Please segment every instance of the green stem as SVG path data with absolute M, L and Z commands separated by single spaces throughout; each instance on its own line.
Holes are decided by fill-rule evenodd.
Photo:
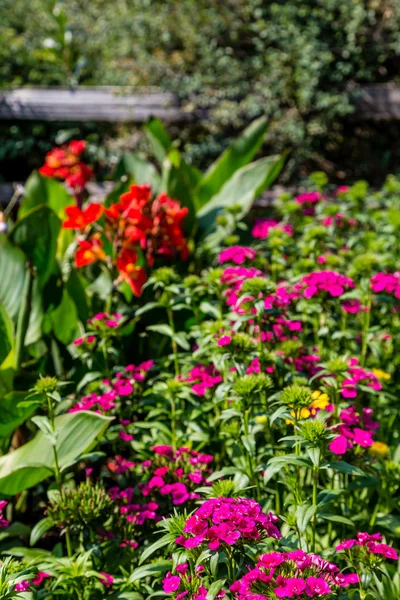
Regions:
M 365 317 L 363 321 L 362 341 L 361 356 L 361 366 L 365 366 L 367 350 L 367 339 L 370 326 L 371 318 L 371 303 L 372 305 L 371 291 L 369 291 L 368 299 L 366 306 L 367 311 L 365 313 Z
M 33 286 L 33 271 L 31 266 L 27 264 L 21 303 L 18 316 L 15 347 L 15 369 L 17 373 L 20 371 L 24 348 L 25 337 L 28 329 L 31 310 Z
M 313 476 L 312 499 L 312 505 L 317 508 L 317 495 L 318 491 L 319 471 L 319 466 L 313 466 Z M 312 552 L 315 553 L 316 539 L 316 528 L 317 518 L 315 513 L 312 519 Z
M 174 358 L 175 374 L 177 378 L 180 374 L 178 355 L 178 349 L 177 344 L 174 338 L 176 331 L 175 333 L 175 328 L 174 324 L 173 315 L 171 308 L 167 308 L 168 319 L 170 328 L 171 328 L 172 333 L 171 344 Z
M 171 436 L 172 448 L 175 453 L 176 447 L 176 410 L 175 399 L 172 393 L 171 398 Z

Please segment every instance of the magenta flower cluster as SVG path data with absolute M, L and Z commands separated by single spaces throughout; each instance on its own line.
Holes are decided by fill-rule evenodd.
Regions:
M 376 375 L 371 371 L 367 371 L 359 365 L 359 358 L 350 358 L 349 360 L 348 376 L 341 382 L 341 395 L 345 398 L 350 399 L 356 398 L 357 394 L 357 385 L 361 384 L 370 388 L 375 391 L 379 391 L 382 389 L 382 385 Z
M 294 290 L 302 294 L 305 298 L 309 299 L 320 294 L 324 294 L 333 297 L 338 297 L 342 295 L 347 291 L 354 288 L 355 284 L 353 280 L 335 271 L 315 271 L 305 276 L 294 286 Z
M 389 295 L 394 295 L 396 299 L 400 299 L 400 270 L 392 274 L 380 272 L 375 275 L 371 278 L 371 286 L 372 290 L 376 293 L 385 293 Z
M 143 471 L 142 482 L 137 486 L 145 498 L 156 498 L 158 502 L 170 499 L 173 505 L 181 505 L 191 500 L 196 500 L 200 497 L 194 490 L 200 486 L 208 485 L 206 480 L 213 471 L 208 467 L 213 460 L 213 456 L 197 452 L 186 447 L 181 447 L 175 451 L 169 446 L 156 446 L 152 448 L 155 455 L 153 459 L 144 461 L 141 466 Z
M 370 534 L 363 532 L 358 532 L 356 539 L 348 539 L 343 541 L 335 548 L 337 552 L 344 551 L 349 551 L 353 549 L 364 549 L 371 554 L 381 557 L 384 559 L 398 560 L 399 556 L 394 548 L 382 542 L 383 538 L 380 533 Z
M 255 568 L 251 569 L 242 578 L 231 585 L 230 589 L 238 600 L 266 600 L 272 598 L 295 598 L 301 599 L 328 597 L 339 589 L 358 582 L 358 576 L 354 573 L 343 575 L 335 564 L 327 561 L 318 555 L 308 554 L 301 550 L 297 550 L 290 552 L 271 552 L 260 556 Z
M 295 197 L 295 201 L 301 206 L 303 210 L 303 214 L 307 216 L 313 216 L 315 213 L 315 207 L 321 200 L 323 198 L 320 192 L 315 191 L 313 192 L 307 192 L 299 195 Z
M 372 420 L 373 409 L 367 408 L 363 408 L 362 416 L 357 412 L 354 406 L 351 406 L 342 410 L 339 415 L 342 424 L 338 425 L 334 429 L 339 435 L 332 440 L 329 445 L 329 449 L 336 455 L 343 455 L 355 445 L 363 448 L 367 448 L 373 446 L 373 436 L 376 430 L 379 426 L 378 422 Z
M 183 532 L 190 535 L 180 535 L 175 542 L 187 549 L 196 548 L 202 545 L 207 545 L 210 550 L 217 550 L 222 545 L 232 546 L 240 542 L 260 541 L 268 537 L 278 539 L 282 536 L 276 524 L 279 519 L 271 513 L 265 514 L 260 506 L 256 501 L 244 498 L 212 498 L 205 501 L 187 520 Z
M 256 256 L 256 252 L 253 248 L 241 246 L 233 246 L 222 251 L 219 255 L 218 260 L 219 264 L 223 264 L 228 262 L 233 263 L 237 265 L 241 265 L 247 261 L 253 261 Z
M 175 570 L 177 574 L 172 574 L 172 572 L 168 572 L 162 582 L 164 592 L 168 594 L 178 592 L 175 596 L 175 600 L 181 600 L 189 595 L 190 600 L 206 600 L 208 592 L 199 577 L 204 570 L 204 568 L 201 564 L 196 567 L 196 577 L 192 577 L 188 572 L 189 566 L 187 563 L 183 563 L 176 566 Z M 220 590 L 215 597 L 218 599 L 224 598 L 226 594 L 225 590 Z
M 136 384 L 140 383 L 144 381 L 150 369 L 154 364 L 152 360 L 141 363 L 136 366 L 132 364 L 127 366 L 121 371 L 117 373 L 113 379 L 106 379 L 102 381 L 102 391 L 99 393 L 93 392 L 81 398 L 68 412 L 75 412 L 85 410 L 90 410 L 99 413 L 109 412 L 117 407 L 117 401 L 123 397 L 129 396 L 134 393 Z
M 199 396 L 204 396 L 207 389 L 212 388 L 222 382 L 223 380 L 219 372 L 215 369 L 214 365 L 206 365 L 198 364 L 192 368 L 188 375 L 182 377 L 181 379 L 185 382 L 193 384 L 191 388 L 194 393 Z
M 276 230 L 281 231 L 285 233 L 289 236 L 293 236 L 293 227 L 289 224 L 281 223 L 275 220 L 265 219 L 256 219 L 253 227 L 251 233 L 253 238 L 258 239 L 266 239 L 269 235 L 272 230 Z

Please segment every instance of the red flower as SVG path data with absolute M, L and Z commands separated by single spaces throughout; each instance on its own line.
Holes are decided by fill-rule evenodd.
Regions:
M 75 263 L 78 268 L 89 265 L 100 260 L 105 260 L 106 256 L 103 249 L 103 245 L 101 240 L 96 234 L 87 240 L 78 240 L 78 248 L 75 253 Z
M 137 266 L 137 253 L 131 249 L 124 249 L 117 260 L 117 267 L 120 273 L 120 275 L 130 286 L 134 295 L 138 297 L 141 295 L 142 288 L 147 279 L 146 271 L 141 267 Z
M 82 230 L 92 223 L 98 220 L 102 214 L 103 208 L 100 204 L 94 203 L 90 203 L 86 208 L 82 210 L 76 206 L 71 206 L 66 208 L 66 212 L 69 217 L 63 222 L 62 227 L 66 229 L 78 229 Z
M 92 169 L 80 161 L 80 156 L 85 149 L 86 143 L 81 140 L 73 140 L 68 144 L 66 144 L 59 148 L 53 148 L 46 156 L 44 165 L 39 169 L 39 173 L 44 176 L 64 180 L 69 187 L 73 188 L 75 192 L 82 190 L 93 173 Z

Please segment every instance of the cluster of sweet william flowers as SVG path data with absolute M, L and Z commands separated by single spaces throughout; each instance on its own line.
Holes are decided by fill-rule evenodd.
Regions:
M 331 216 L 327 216 L 323 218 L 321 222 L 324 226 L 328 227 L 330 226 L 334 226 L 341 229 L 345 229 L 353 227 L 356 227 L 358 223 L 356 219 L 345 215 L 340 213 L 335 214 L 337 215 Z
M 7 501 L 3 500 L 4 501 L 0 501 L 0 528 L 4 528 L 9 526 L 9 522 L 8 521 L 4 516 L 3 512 L 8 503 Z
M 181 376 L 181 380 L 194 385 L 191 388 L 194 393 L 199 396 L 205 396 L 206 390 L 212 388 L 222 382 L 223 380 L 218 370 L 215 369 L 214 365 L 208 365 L 197 364 L 187 375 Z
M 355 539 L 348 539 L 343 541 L 335 548 L 337 552 L 346 551 L 352 554 L 356 552 L 367 557 L 368 553 L 377 557 L 383 560 L 385 559 L 398 560 L 399 556 L 394 548 L 382 542 L 383 538 L 380 533 L 370 534 L 360 531 Z
M 375 391 L 379 391 L 382 389 L 382 385 L 377 376 L 373 371 L 367 371 L 362 367 L 358 365 L 359 359 L 357 358 L 351 358 L 349 361 L 348 377 L 341 382 L 341 395 L 345 398 L 356 398 L 357 394 L 357 385 L 361 383 Z
M 200 577 L 199 577 L 204 570 L 203 565 L 198 565 L 196 568 L 195 578 L 190 574 L 189 565 L 185 563 L 175 566 L 175 576 L 172 572 L 168 572 L 163 580 L 163 589 L 166 594 L 174 594 L 175 600 L 181 600 L 186 597 L 189 600 L 206 600 L 208 591 L 203 584 Z M 225 590 L 220 590 L 215 598 L 219 599 L 224 598 L 226 594 Z
M 371 286 L 372 290 L 376 293 L 385 293 L 389 295 L 394 295 L 395 299 L 400 299 L 400 270 L 392 274 L 388 273 L 378 273 L 371 278 Z
M 233 246 L 224 250 L 219 254 L 218 259 L 219 264 L 223 264 L 229 262 L 233 263 L 237 265 L 241 265 L 247 261 L 253 261 L 256 256 L 256 252 L 253 248 L 241 246 Z
M 315 271 L 303 277 L 298 283 L 294 285 L 294 291 L 302 294 L 305 298 L 309 299 L 315 296 L 323 293 L 333 297 L 338 297 L 342 295 L 347 291 L 354 288 L 355 284 L 353 280 L 335 271 Z
M 142 480 L 138 487 L 144 497 L 157 499 L 160 504 L 162 500 L 172 502 L 172 505 L 181 505 L 200 497 L 194 490 L 202 485 L 207 485 L 207 478 L 212 472 L 208 466 L 213 460 L 213 456 L 195 451 L 187 447 L 180 447 L 175 452 L 171 446 L 153 446 L 154 459 L 142 462 Z
M 299 195 L 295 197 L 295 201 L 301 206 L 303 210 L 303 214 L 307 216 L 313 216 L 315 213 L 315 207 L 323 198 L 320 192 L 315 191 L 313 192 L 307 192 Z
M 98 337 L 109 337 L 121 324 L 124 318 L 121 313 L 114 313 L 110 314 L 105 312 L 98 313 L 91 318 L 87 320 L 88 335 L 83 336 L 78 338 L 73 341 L 73 345 L 78 348 L 81 347 L 82 350 L 88 350 L 93 351 Z
M 253 238 L 258 239 L 266 239 L 269 235 L 271 231 L 275 230 L 283 232 L 289 236 L 293 236 L 293 227 L 289 224 L 281 223 L 275 220 L 265 219 L 256 219 L 256 220 L 251 232 Z
M 234 311 L 241 315 L 248 312 L 242 305 L 245 303 L 255 299 L 250 296 L 242 298 L 241 290 L 244 282 L 255 277 L 265 277 L 262 271 L 256 268 L 252 267 L 234 266 L 236 267 L 227 267 L 223 272 L 221 276 L 221 283 L 226 285 L 227 289 L 224 293 L 227 305 Z
M 326 597 L 331 597 L 333 593 L 351 584 L 358 582 L 358 576 L 354 573 L 343 575 L 335 564 L 327 561 L 318 555 L 308 554 L 301 550 L 297 550 L 290 552 L 272 552 L 261 555 L 255 567 L 247 572 L 242 578 L 231 585 L 230 589 L 238 600 L 268 600 L 272 598 L 293 598 L 304 599 Z
M 128 192 L 121 195 L 119 201 L 106 208 L 94 202 L 82 210 L 78 207 L 68 207 L 67 212 L 68 217 L 63 223 L 63 228 L 79 230 L 80 234 L 77 240 L 77 249 L 75 255 L 75 263 L 78 268 L 103 260 L 118 273 L 116 282 L 125 281 L 131 288 L 134 296 L 140 296 L 143 286 L 147 279 L 146 271 L 141 262 L 141 257 L 145 258 L 148 266 L 152 267 L 157 257 L 172 259 L 179 255 L 182 260 L 188 259 L 188 248 L 183 230 L 183 222 L 188 212 L 187 207 L 181 207 L 180 203 L 164 194 L 154 197 L 149 186 L 143 185 L 133 185 Z M 104 239 L 106 239 L 111 249 L 108 257 L 104 249 Z
M 176 543 L 183 546 L 187 549 L 196 548 L 200 546 L 206 546 L 212 550 L 217 550 L 225 545 L 231 546 L 252 541 L 261 541 L 268 537 L 278 539 L 282 536 L 275 524 L 280 519 L 271 513 L 265 514 L 260 506 L 256 501 L 245 498 L 212 498 L 205 501 L 187 520 L 182 534 L 176 539 Z
M 54 148 L 46 155 L 44 165 L 39 168 L 39 173 L 44 176 L 61 180 L 77 194 L 81 192 L 91 177 L 93 173 L 91 168 L 81 161 L 81 156 L 84 151 L 86 146 L 86 142 L 82 140 L 71 140 L 68 144 Z
M 15 585 L 14 591 L 19 592 L 26 592 L 30 590 L 32 585 L 36 587 L 41 585 L 44 580 L 50 578 L 50 574 L 44 572 L 38 571 L 35 577 L 31 580 L 24 580 Z
M 71 412 L 85 411 L 90 410 L 101 414 L 113 410 L 117 405 L 117 401 L 124 397 L 130 397 L 135 391 L 137 384 L 144 381 L 149 371 L 154 363 L 150 360 L 136 365 L 132 364 L 125 367 L 115 375 L 114 379 L 104 379 L 102 382 L 102 389 L 100 393 L 93 392 L 82 398 L 68 411 Z M 128 441 L 126 435 L 120 435 L 121 439 Z
M 373 437 L 376 430 L 379 426 L 377 422 L 372 420 L 373 409 L 368 408 L 364 408 L 361 416 L 352 405 L 350 406 L 340 412 L 339 417 L 342 423 L 334 429 L 339 435 L 333 439 L 329 445 L 329 449 L 336 455 L 342 455 L 355 446 L 362 448 L 369 448 L 374 444 Z

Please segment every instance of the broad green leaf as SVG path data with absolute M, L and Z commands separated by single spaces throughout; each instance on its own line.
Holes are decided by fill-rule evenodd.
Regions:
M 88 302 L 85 290 L 86 287 L 82 276 L 80 276 L 76 270 L 72 270 L 68 279 L 66 286 L 68 293 L 70 297 L 73 301 L 76 307 L 79 319 L 81 321 L 84 323 L 86 322 L 89 316 L 89 311 Z
M 52 178 L 41 176 L 36 170 L 29 177 L 25 185 L 25 194 L 20 206 L 18 213 L 19 220 L 32 209 L 42 205 L 45 205 L 54 211 L 55 214 L 62 220 L 66 217 L 65 208 L 75 204 L 75 200 L 67 191 L 62 183 Z
M 0 458 L 0 494 L 7 495 L 14 495 L 33 486 L 53 474 L 54 466 L 54 458 L 53 449 L 49 441 L 40 430 L 33 439 L 16 450 Z M 55 418 L 55 429 L 57 436 L 56 448 L 60 468 L 75 463 L 82 454 L 89 451 L 97 438 L 105 431 L 112 419 L 107 417 L 86 411 L 81 411 L 60 416 Z
M 154 165 L 151 163 L 142 159 L 135 155 L 130 153 L 124 153 L 117 168 L 117 173 L 120 177 L 124 173 L 131 175 L 132 179 L 131 184 L 144 185 L 151 185 L 153 193 L 159 191 L 161 179 L 160 175 Z M 112 202 L 118 202 L 117 197 Z M 120 193 L 121 195 L 124 191 L 123 189 Z
M 200 230 L 206 231 L 214 228 L 217 215 L 225 208 L 237 205 L 242 209 L 238 215 L 239 219 L 245 216 L 250 209 L 256 197 L 270 185 L 271 185 L 283 167 L 284 162 L 284 158 L 275 156 L 263 158 L 239 169 L 227 182 L 222 188 L 206 205 L 202 207 L 198 213 Z
M 50 316 L 51 318 L 53 330 L 56 337 L 59 341 L 65 345 L 70 344 L 75 339 L 77 332 L 77 327 L 78 315 L 76 306 L 65 288 L 64 288 L 61 302 L 57 308 L 53 310 Z
M 354 523 L 349 519 L 340 515 L 322 514 L 318 515 L 324 519 L 333 522 L 335 522 L 347 525 L 354 527 Z
M 151 325 L 146 328 L 148 331 L 152 331 L 172 338 L 174 334 L 170 326 L 166 324 L 160 324 L 158 325 Z
M 226 580 L 218 580 L 213 582 L 210 586 L 206 596 L 206 600 L 214 600 L 217 594 L 220 592 L 224 585 Z
M 30 545 L 33 546 L 40 540 L 43 535 L 53 527 L 53 523 L 50 518 L 46 517 L 38 521 L 33 528 L 30 535 Z
M 26 257 L 22 250 L 9 241 L 6 236 L 0 234 L 0 301 L 10 317 L 14 320 L 18 314 L 22 292 L 24 285 L 26 271 L 25 267 Z
M 196 184 L 196 173 L 191 166 L 184 161 L 179 151 L 175 149 L 168 154 L 163 163 L 161 190 L 171 197 L 178 200 L 182 205 L 188 209 L 188 214 L 184 221 L 184 226 L 186 233 L 190 235 L 196 223 L 196 213 L 198 208 L 193 191 Z
M 156 157 L 161 165 L 166 155 L 172 147 L 172 142 L 166 129 L 162 122 L 156 118 L 151 118 L 144 126 L 144 131 L 150 143 L 155 157 Z
M 33 284 L 32 297 L 29 324 L 25 339 L 25 346 L 36 343 L 42 336 L 42 328 L 44 312 L 43 305 L 43 301 L 44 297 L 41 284 L 37 277 L 35 278 Z
M 26 400 L 26 392 L 12 391 L 0 399 L 0 411 L 1 415 L 0 422 L 0 439 L 11 435 L 15 429 L 25 422 L 33 413 L 41 402 L 41 397 L 39 396 L 32 397 Z
M 13 344 L 13 324 L 11 319 L 3 305 L 0 302 L 0 365 L 6 359 L 10 352 L 12 348 Z
M 54 267 L 57 248 L 57 240 L 61 225 L 61 221 L 49 207 L 45 206 L 39 206 L 27 212 L 17 221 L 9 232 L 9 236 L 12 241 L 23 250 L 27 257 L 37 269 L 38 275 L 42 284 L 44 284 L 50 276 Z
M 196 192 L 199 204 L 199 208 L 205 206 L 210 199 L 221 190 L 224 185 L 233 175 L 237 170 L 245 166 L 255 157 L 263 142 L 265 134 L 268 128 L 268 122 L 266 118 L 261 117 L 250 124 L 244 131 L 207 171 L 197 187 Z

